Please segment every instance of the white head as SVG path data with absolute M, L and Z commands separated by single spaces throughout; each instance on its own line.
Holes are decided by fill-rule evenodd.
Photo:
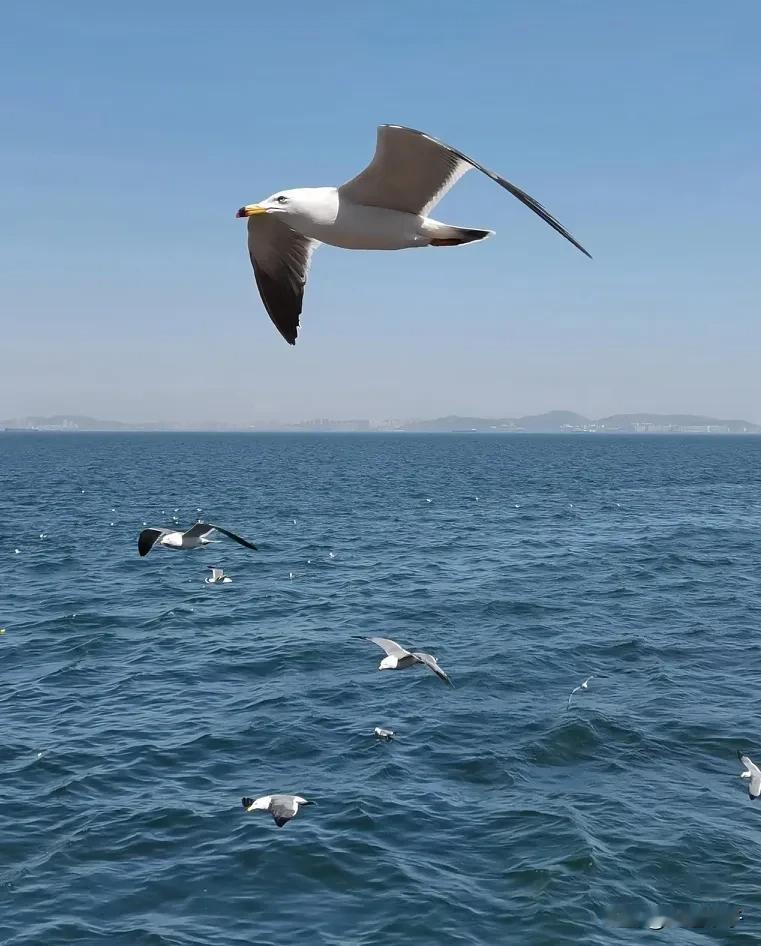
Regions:
M 244 206 L 236 212 L 236 217 L 250 217 L 263 214 L 279 215 L 286 218 L 303 216 L 312 217 L 315 206 L 324 196 L 326 191 L 334 192 L 332 188 L 298 188 L 279 191 L 258 203 Z
M 271 800 L 271 796 L 263 796 L 252 801 L 247 805 L 245 807 L 247 811 L 262 810 L 268 810 Z
M 398 661 L 397 657 L 393 655 L 388 655 L 381 661 L 379 666 L 379 670 L 387 670 L 396 669 Z

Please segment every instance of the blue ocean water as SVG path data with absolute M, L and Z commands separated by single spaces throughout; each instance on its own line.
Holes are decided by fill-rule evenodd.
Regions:
M 387 946 L 634 944 L 659 936 L 678 944 L 761 942 L 761 892 L 758 881 L 761 802 L 750 802 L 735 751 L 761 756 L 760 678 L 761 634 L 761 438 L 345 435 L 0 435 L 0 627 L 0 943 L 16 946 L 238 946 Z M 136 554 L 136 536 L 145 524 L 171 525 L 173 514 L 186 527 L 200 517 L 232 529 L 260 545 L 255 554 L 227 541 L 196 552 Z M 361 637 L 381 634 L 435 654 L 456 684 L 452 690 L 423 668 L 378 674 L 382 652 Z M 659 934 L 620 926 L 691 907 L 707 911 L 743 909 L 743 918 L 733 930 L 677 929 Z M 318 802 L 280 830 L 267 815 L 243 812 L 240 797 L 294 791 Z M 231 586 L 205 586 L 206 567 L 215 563 L 234 577 Z M 397 730 L 397 740 L 379 745 L 371 735 L 377 724 Z M 566 709 L 570 690 L 591 674 L 594 678 Z

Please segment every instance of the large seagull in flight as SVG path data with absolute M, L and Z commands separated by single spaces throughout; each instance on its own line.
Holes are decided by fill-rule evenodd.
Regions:
M 379 126 L 375 154 L 369 165 L 355 177 L 339 187 L 301 188 L 279 191 L 259 203 L 241 207 L 236 216 L 248 218 L 248 248 L 261 298 L 274 325 L 289 344 L 296 344 L 306 279 L 313 251 L 320 242 L 348 249 L 389 250 L 428 246 L 453 246 L 483 240 L 494 231 L 450 226 L 426 216 L 468 169 L 476 168 L 511 193 L 587 256 L 591 256 L 540 203 L 516 186 L 455 149 L 422 132 L 396 125 Z

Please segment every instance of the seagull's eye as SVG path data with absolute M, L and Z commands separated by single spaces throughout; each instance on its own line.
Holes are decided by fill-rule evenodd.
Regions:
M 287 203 L 288 199 L 286 196 L 281 195 L 276 198 L 276 199 L 279 204 L 283 204 Z

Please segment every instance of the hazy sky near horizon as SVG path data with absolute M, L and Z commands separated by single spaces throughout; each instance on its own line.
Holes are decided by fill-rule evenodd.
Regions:
M 1 324 L 0 418 L 31 414 L 82 413 L 115 420 L 196 422 L 521 414 L 562 407 L 595 416 L 631 410 L 702 413 L 761 421 L 759 207 L 761 200 L 761 70 L 758 53 L 761 7 L 758 1 L 618 4 L 605 0 L 486 0 L 469 6 L 452 0 L 262 4 L 242 0 L 107 4 L 93 0 L 12 0 L 0 8 L 0 290 Z M 436 135 L 498 171 L 539 199 L 595 256 L 590 262 L 513 198 L 475 171 L 467 175 L 433 213 L 445 222 L 496 229 L 494 239 L 460 248 L 365 254 L 321 247 L 314 257 L 298 344 L 291 349 L 272 327 L 256 292 L 237 208 L 284 187 L 342 183 L 367 163 L 374 148 L 376 125 L 385 122 L 410 125 Z

